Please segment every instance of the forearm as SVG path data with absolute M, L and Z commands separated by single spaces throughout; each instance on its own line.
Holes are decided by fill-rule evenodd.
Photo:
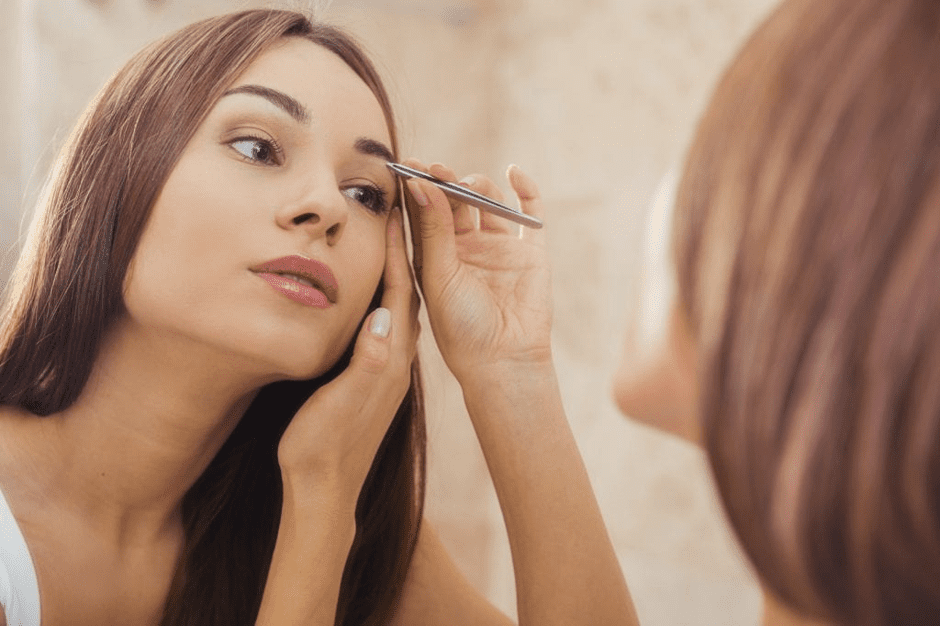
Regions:
M 338 505 L 339 499 L 331 497 L 329 489 L 303 490 L 285 481 L 283 509 L 277 539 L 256 626 L 284 626 L 301 625 L 334 626 L 342 573 L 355 535 L 355 521 L 352 509 Z
M 564 412 L 554 369 L 549 366 L 537 369 L 519 368 L 462 381 L 465 400 L 484 453 L 504 515 L 512 553 L 516 581 L 519 622 L 522 626 L 560 624 L 637 624 L 635 612 L 585 468 Z

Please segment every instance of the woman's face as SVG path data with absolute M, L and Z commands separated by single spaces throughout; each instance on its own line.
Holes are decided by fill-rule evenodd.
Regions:
M 651 212 L 645 235 L 642 284 L 636 324 L 626 343 L 613 383 L 613 394 L 619 408 L 625 415 L 638 421 L 697 443 L 702 443 L 696 409 L 695 347 L 693 339 L 676 297 L 675 271 L 668 253 L 669 230 L 671 226 L 675 181 L 667 178 L 660 190 Z
M 131 326 L 155 336 L 183 340 L 182 346 L 197 344 L 254 362 L 268 378 L 309 378 L 324 372 L 341 356 L 366 312 L 383 272 L 387 215 L 398 188 L 384 163 L 392 158 L 390 138 L 383 111 L 370 89 L 339 57 L 310 41 L 288 37 L 255 60 L 215 104 L 186 147 L 155 203 L 125 280 L 125 301 Z
M 696 388 L 694 347 L 681 312 L 674 306 L 664 323 L 662 333 L 646 351 L 638 353 L 632 343 L 625 349 L 614 379 L 613 390 L 618 407 L 624 415 L 669 433 L 680 436 L 694 443 L 701 444 L 702 440 L 696 410 Z

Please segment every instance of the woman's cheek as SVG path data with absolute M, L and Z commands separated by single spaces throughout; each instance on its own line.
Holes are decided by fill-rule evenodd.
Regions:
M 663 431 L 686 439 L 697 444 L 702 442 L 696 410 L 696 382 L 694 362 L 694 350 L 684 343 L 680 316 L 674 310 L 670 315 L 665 334 L 657 339 L 656 343 L 644 351 L 642 356 L 626 350 L 614 379 L 613 390 L 614 398 L 621 412 L 626 416 Z

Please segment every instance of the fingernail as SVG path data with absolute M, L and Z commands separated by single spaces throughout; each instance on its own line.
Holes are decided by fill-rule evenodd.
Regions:
M 415 200 L 420 206 L 424 207 L 428 205 L 429 201 L 427 197 L 420 188 L 419 184 L 415 181 L 408 181 L 407 184 L 411 193 Z
M 460 183 L 462 183 L 468 186 L 471 186 L 475 184 L 476 180 L 475 176 L 469 175 L 460 180 Z
M 536 185 L 532 179 L 516 164 L 512 164 L 507 169 L 506 175 L 510 182 L 516 190 L 519 195 L 520 199 L 533 199 L 538 196 L 538 190 Z
M 373 314 L 370 324 L 370 332 L 374 335 L 384 338 L 388 337 L 391 327 L 391 314 L 389 310 L 385 308 L 377 308 Z

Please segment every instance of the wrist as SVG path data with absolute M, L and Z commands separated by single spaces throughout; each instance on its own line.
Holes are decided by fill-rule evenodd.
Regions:
M 358 494 L 337 476 L 326 474 L 295 473 L 282 468 L 282 514 L 300 518 L 313 516 L 318 518 L 331 520 L 335 525 L 350 525 L 355 528 L 355 510 Z
M 518 414 L 523 407 L 543 407 L 546 402 L 554 403 L 561 398 L 554 363 L 548 362 L 504 362 L 475 370 L 457 378 L 463 392 L 464 400 L 472 418 L 482 411 L 496 410 L 500 407 L 504 410 L 512 409 L 512 414 Z
M 486 398 L 496 395 L 506 397 L 532 396 L 533 395 L 542 396 L 558 387 L 557 377 L 553 361 L 549 358 L 547 359 L 528 361 L 502 361 L 471 369 L 456 376 L 466 396 Z

